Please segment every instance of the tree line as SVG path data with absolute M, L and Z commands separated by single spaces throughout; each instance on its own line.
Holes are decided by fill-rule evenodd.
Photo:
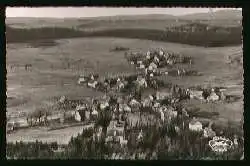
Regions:
M 95 31 L 92 32 L 82 31 L 72 28 L 47 27 L 41 28 L 23 29 L 13 28 L 6 26 L 6 35 L 7 43 L 22 42 L 29 42 L 39 40 L 51 40 L 64 38 L 87 37 L 114 37 L 133 38 L 150 40 L 179 43 L 193 45 L 211 47 L 219 47 L 223 46 L 238 45 L 243 43 L 241 38 L 242 34 L 242 28 L 240 27 L 225 28 L 229 33 L 218 32 L 211 30 L 210 31 L 184 32 L 163 30 L 145 29 L 114 29 Z

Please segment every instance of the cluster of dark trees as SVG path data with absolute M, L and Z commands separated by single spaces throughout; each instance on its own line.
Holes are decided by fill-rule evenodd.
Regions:
M 105 156 L 110 156 L 115 152 L 123 153 L 124 151 L 130 155 L 135 154 L 139 151 L 147 153 L 148 159 L 152 159 L 152 155 L 156 154 L 157 159 L 183 159 L 188 160 L 199 159 L 214 159 L 239 160 L 243 152 L 243 140 L 239 139 L 239 143 L 238 147 L 233 147 L 233 149 L 221 155 L 212 152 L 208 144 L 209 138 L 202 137 L 203 132 L 191 132 L 187 127 L 183 127 L 183 122 L 188 125 L 188 118 L 183 116 L 179 116 L 175 119 L 173 119 L 171 123 L 164 123 L 160 125 L 157 124 L 143 127 L 138 126 L 137 129 L 129 130 L 125 131 L 128 138 L 128 145 L 124 148 L 118 145 L 108 144 L 105 143 L 105 134 L 98 140 L 93 138 L 93 134 L 96 130 L 92 128 L 83 130 L 83 132 L 76 137 L 72 137 L 68 145 L 65 145 L 65 150 L 57 152 L 59 145 L 56 143 L 44 143 L 40 142 L 28 143 L 19 142 L 7 144 L 7 157 L 11 159 L 15 158 L 16 159 L 69 159 L 104 159 Z M 231 126 L 224 129 L 224 136 L 232 140 L 236 131 Z M 109 114 L 108 116 L 102 115 L 99 120 L 98 126 L 106 127 L 110 120 Z M 136 138 L 138 134 L 133 134 L 134 131 L 143 129 L 143 137 L 139 142 Z M 180 128 L 179 132 L 175 130 L 176 125 Z
M 238 45 L 242 43 L 241 36 L 241 29 L 240 27 L 237 29 L 229 31 L 229 33 L 223 33 L 211 31 L 199 32 L 175 32 L 158 30 L 142 29 L 119 29 L 100 31 L 94 32 L 89 36 L 105 36 L 109 37 L 110 36 L 115 37 L 134 38 L 152 40 L 158 41 L 171 42 L 186 44 L 210 47 L 216 47 L 234 45 Z
M 38 40 L 57 39 L 65 38 L 84 37 L 98 37 L 102 36 L 107 37 L 115 37 L 132 38 L 152 40 L 158 41 L 169 42 L 174 42 L 178 43 L 194 45 L 212 47 L 216 47 L 232 45 L 237 45 L 242 44 L 241 33 L 242 35 L 242 28 L 240 27 L 227 28 L 228 33 L 218 32 L 212 30 L 208 31 L 186 32 L 171 31 L 165 30 L 143 29 L 113 29 L 96 31 L 90 32 L 82 31 L 71 28 L 47 27 L 42 28 L 22 29 L 13 28 L 6 26 L 6 36 L 7 42 L 26 42 Z
M 44 158 L 48 158 L 55 157 L 53 150 L 55 150 L 59 147 L 58 146 L 57 142 L 51 143 L 44 143 L 36 141 L 37 142 L 30 142 L 28 143 L 20 141 L 21 142 L 11 143 L 7 143 L 6 148 L 6 154 L 7 158 L 12 159 L 34 159 L 38 158 L 39 159 Z

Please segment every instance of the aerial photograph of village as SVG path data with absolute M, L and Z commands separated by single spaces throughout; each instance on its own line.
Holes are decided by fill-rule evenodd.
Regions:
M 6 57 L 7 83 L 6 130 L 6 159 L 86 159 L 133 160 L 244 160 L 243 107 L 243 72 L 242 10 L 238 8 L 180 8 L 90 7 L 6 7 Z

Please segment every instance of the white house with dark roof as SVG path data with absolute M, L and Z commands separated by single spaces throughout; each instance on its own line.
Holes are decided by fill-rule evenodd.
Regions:
M 212 87 L 212 91 L 210 95 L 211 96 L 208 96 L 207 100 L 210 101 L 218 101 L 219 100 L 219 96 L 215 93 L 213 88 Z
M 202 131 L 202 127 L 203 127 L 201 122 L 200 122 L 195 118 L 193 118 L 189 123 L 189 130 L 194 131 Z

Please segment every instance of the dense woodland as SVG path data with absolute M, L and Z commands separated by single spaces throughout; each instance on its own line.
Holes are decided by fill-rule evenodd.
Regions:
M 158 41 L 169 42 L 173 42 L 201 46 L 210 47 L 214 47 L 234 45 L 238 45 L 242 43 L 241 35 L 242 31 L 242 27 L 220 28 L 223 30 L 225 29 L 228 33 L 221 32 L 219 31 L 217 32 L 212 29 L 207 31 L 187 32 L 172 31 L 166 30 L 142 29 L 114 29 L 95 31 L 92 32 L 82 31 L 72 28 L 73 29 L 68 28 L 50 27 L 39 28 L 27 29 L 22 29 L 14 28 L 7 26 L 6 29 L 6 35 L 7 43 L 20 42 L 33 42 L 37 40 L 50 40 L 66 38 L 85 37 L 113 37 L 132 38 L 152 40 Z

